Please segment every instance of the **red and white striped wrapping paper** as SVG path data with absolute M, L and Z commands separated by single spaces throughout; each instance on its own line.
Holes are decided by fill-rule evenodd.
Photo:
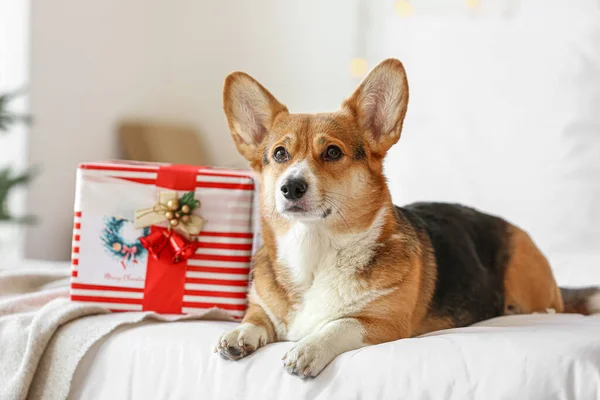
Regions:
M 175 181 L 178 168 L 193 169 L 195 198 L 201 201 L 201 206 L 195 212 L 207 221 L 197 239 L 200 245 L 195 255 L 190 258 L 181 270 L 182 298 L 176 306 L 170 307 L 168 313 L 189 313 L 202 312 L 214 307 L 224 310 L 235 319 L 241 319 L 246 311 L 251 256 L 256 245 L 254 230 L 255 200 L 255 186 L 250 171 L 245 171 L 204 167 L 176 166 L 167 164 L 110 161 L 99 163 L 84 163 L 78 167 L 72 258 L 71 300 L 76 301 L 91 302 L 116 311 L 158 311 L 153 308 L 158 296 L 170 296 L 172 288 L 165 287 L 149 292 L 146 268 L 152 260 L 147 253 L 134 261 L 124 256 L 120 261 L 101 240 L 105 219 L 113 217 L 126 220 L 122 235 L 128 234 L 129 244 L 142 237 L 142 230 L 133 229 L 133 211 L 152 206 L 161 187 L 157 187 L 157 179 L 168 173 Z M 148 293 L 155 297 L 150 301 Z M 157 285 L 164 285 L 159 279 Z M 188 192 L 190 188 L 178 192 Z

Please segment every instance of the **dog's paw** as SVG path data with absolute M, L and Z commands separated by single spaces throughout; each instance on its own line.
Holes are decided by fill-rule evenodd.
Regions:
M 258 348 L 267 344 L 268 337 L 267 330 L 263 327 L 248 323 L 243 323 L 233 330 L 222 335 L 214 351 L 218 352 L 222 358 L 229 360 L 238 360 L 252 353 Z
M 335 357 L 334 352 L 330 351 L 325 343 L 317 338 L 306 337 L 294 345 L 286 354 L 283 358 L 283 364 L 287 371 L 291 374 L 297 375 L 303 378 L 316 377 Z

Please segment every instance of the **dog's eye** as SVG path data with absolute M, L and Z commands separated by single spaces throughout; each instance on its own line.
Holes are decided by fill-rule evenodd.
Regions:
M 275 149 L 273 157 L 276 162 L 281 163 L 285 162 L 288 160 L 289 156 L 285 148 L 281 146 Z
M 343 154 L 341 150 L 338 146 L 332 145 L 325 150 L 324 157 L 325 161 L 333 161 L 337 160 L 341 158 Z

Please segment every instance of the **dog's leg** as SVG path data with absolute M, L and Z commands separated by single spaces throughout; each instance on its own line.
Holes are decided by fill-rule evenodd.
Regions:
M 261 306 L 256 304 L 251 303 L 241 324 L 233 330 L 221 336 L 214 352 L 219 352 L 222 358 L 230 360 L 238 360 L 252 353 L 257 349 L 269 343 L 274 342 L 276 337 L 273 325 L 269 318 Z
M 317 376 L 334 358 L 344 352 L 360 348 L 366 345 L 363 341 L 364 329 L 361 323 L 356 318 L 346 318 L 338 320 L 332 321 L 323 326 L 321 329 L 305 337 L 295 344 L 286 354 L 283 359 L 284 365 L 288 372 L 304 378 Z

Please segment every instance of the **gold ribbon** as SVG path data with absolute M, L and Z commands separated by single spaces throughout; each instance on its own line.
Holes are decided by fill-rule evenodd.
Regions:
M 165 221 L 169 222 L 168 218 L 165 216 L 166 212 L 171 211 L 175 214 L 175 211 L 170 210 L 167 204 L 170 200 L 179 201 L 177 191 L 163 191 L 158 193 L 158 202 L 151 207 L 135 210 L 134 223 L 135 228 L 143 228 L 159 224 Z M 186 223 L 179 219 L 179 223 L 174 227 L 169 224 L 169 228 L 179 232 L 187 238 L 191 235 L 195 235 L 199 234 L 205 222 L 203 218 L 193 214 L 189 214 L 190 218 Z

